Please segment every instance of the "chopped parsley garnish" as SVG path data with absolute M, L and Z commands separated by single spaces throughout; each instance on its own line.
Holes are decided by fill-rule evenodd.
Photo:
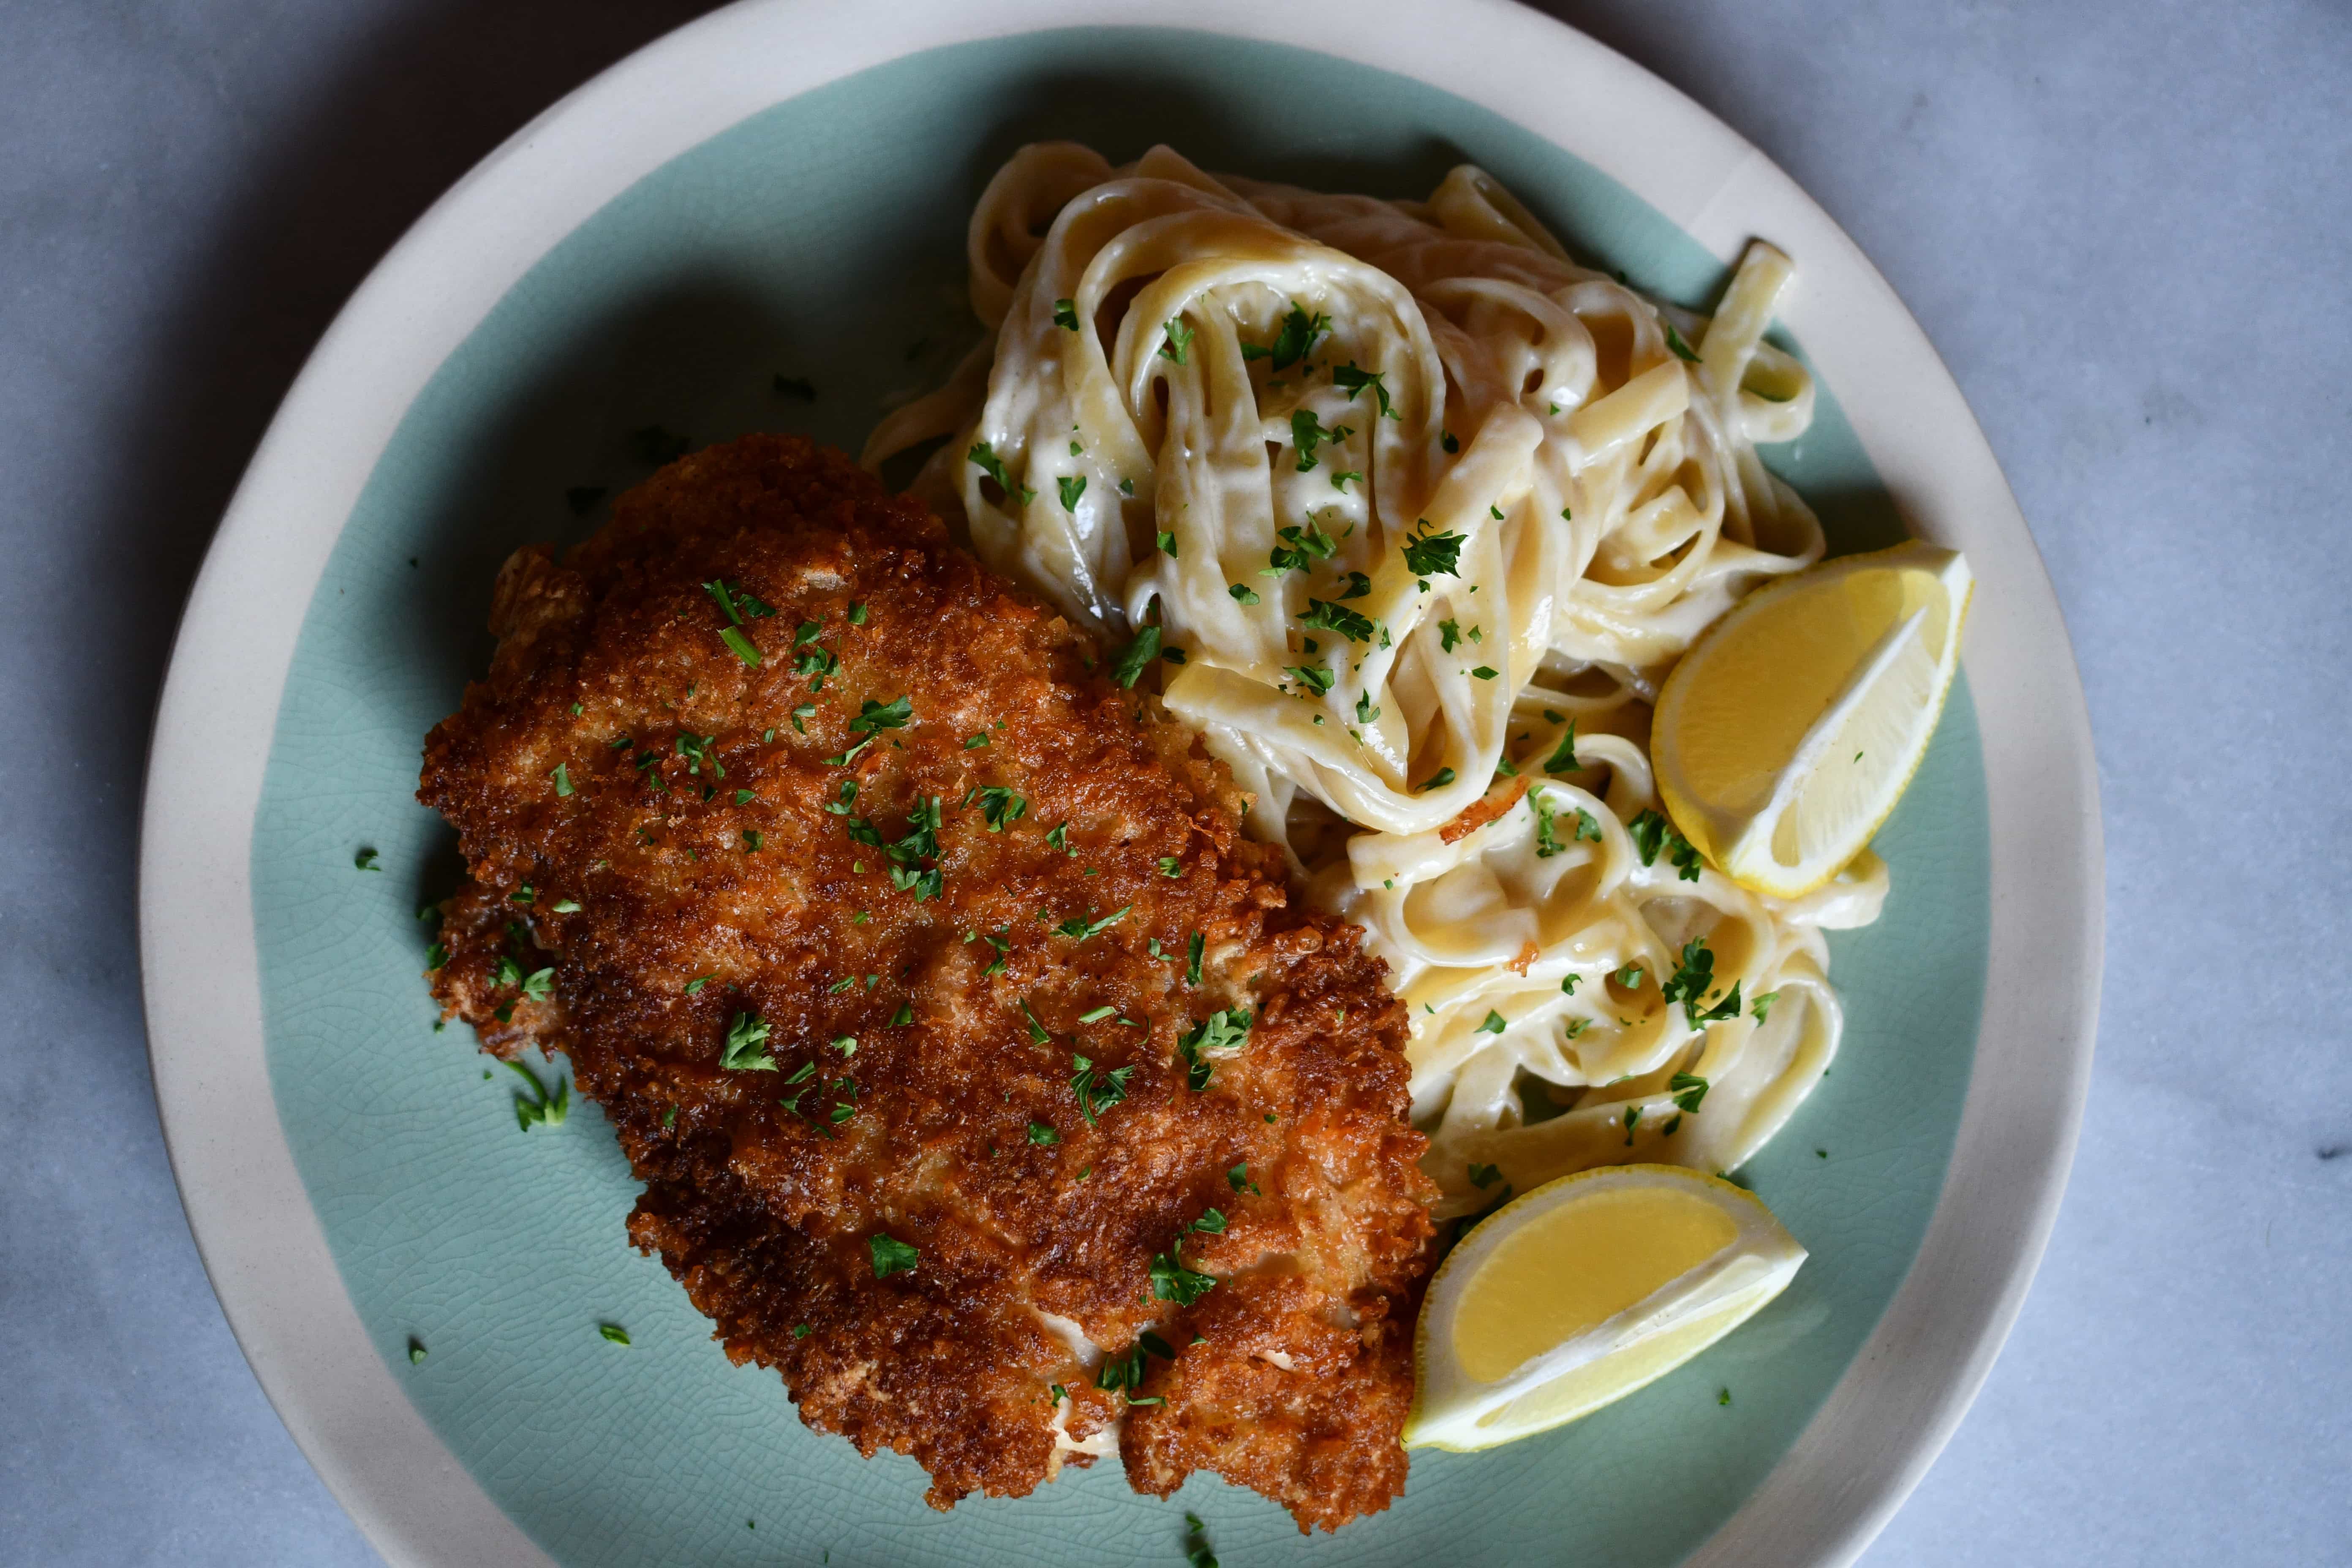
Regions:
M 1174 532 L 1163 530 L 1157 532 L 1156 541 L 1157 548 L 1171 559 L 1178 558 L 1178 540 Z
M 1178 1038 L 1178 1051 L 1189 1066 L 1188 1084 L 1195 1092 L 1204 1090 L 1211 1080 L 1215 1058 L 1234 1055 L 1245 1047 L 1254 1020 L 1248 1008 L 1233 1008 L 1213 1013 Z
M 856 982 L 853 975 L 842 979 L 827 988 L 828 994 L 839 994 L 850 989 Z
M 1468 1167 L 1468 1179 L 1474 1186 L 1482 1189 L 1494 1184 L 1500 1176 L 1499 1167 L 1494 1164 L 1471 1163 Z
M 1174 1301 L 1180 1306 L 1190 1306 L 1218 1284 L 1216 1277 L 1182 1266 L 1180 1250 L 1155 1255 L 1150 1265 L 1153 1299 Z
M 1577 722 L 1571 720 L 1559 745 L 1544 763 L 1546 773 L 1556 774 L 1568 772 L 1584 771 L 1582 765 L 1577 759 L 1575 750 Z
M 1469 672 L 1475 679 L 1492 679 L 1497 676 L 1498 672 L 1491 667 L 1482 665 L 1475 668 Z
M 1197 1515 L 1188 1511 L 1185 1515 L 1187 1532 L 1185 1543 L 1187 1568 L 1221 1568 L 1208 1541 L 1203 1522 Z
M 771 1026 L 756 1012 L 740 1012 L 735 1015 L 726 1037 L 720 1066 L 728 1070 L 777 1070 L 773 1058 L 765 1047 L 771 1035 Z
M 761 830 L 746 828 L 740 831 L 741 841 L 747 853 L 757 853 L 762 848 L 763 837 Z
M 557 797 L 563 798 L 571 796 L 574 792 L 566 763 L 560 763 L 549 773 L 554 784 Z
M 845 816 L 850 814 L 858 791 L 857 782 L 854 780 L 844 780 L 839 787 L 839 802 L 826 804 L 823 809 L 832 814 Z
M 373 847 L 362 847 L 356 852 L 353 861 L 355 868 L 369 871 L 382 871 L 379 851 Z
M 1755 995 L 1750 1002 L 1750 1015 L 1759 1025 L 1768 1020 L 1769 1007 L 1779 999 L 1780 994 L 1778 990 Z
M 1024 487 L 1016 486 L 1012 480 L 1001 458 L 994 453 L 990 443 L 984 441 L 974 444 L 968 452 L 968 459 L 996 482 L 1015 505 L 1026 506 L 1034 498 L 1034 491 Z
M 981 813 L 990 832 L 1000 832 L 1010 823 L 1017 822 L 1027 811 L 1027 801 L 1005 786 L 979 786 L 966 795 L 965 804 L 969 805 L 977 797 Z
M 1682 1112 L 1696 1113 L 1710 1086 L 1708 1079 L 1685 1072 L 1678 1072 L 1672 1075 L 1668 1085 L 1674 1102 Z
M 1255 605 L 1260 602 L 1260 596 L 1255 591 L 1242 584 L 1230 584 L 1228 593 L 1238 603 L 1244 605 Z
M 1368 691 L 1360 694 L 1355 710 L 1356 716 L 1360 723 L 1369 725 L 1378 721 L 1381 714 L 1381 709 L 1372 704 Z
M 1074 1072 L 1069 1084 L 1082 1114 L 1090 1128 L 1096 1126 L 1099 1114 L 1122 1101 L 1126 1096 L 1126 1084 L 1135 1068 L 1130 1065 L 1097 1074 L 1089 1058 L 1073 1054 Z
M 568 1112 L 568 1082 L 558 1073 L 553 1094 L 549 1093 L 533 1073 L 519 1062 L 508 1060 L 501 1063 L 523 1079 L 529 1089 L 529 1099 L 520 1093 L 516 1096 L 514 1104 L 519 1128 L 526 1131 L 536 1125 L 559 1126 L 565 1121 Z
M 1073 331 L 1079 331 L 1079 323 L 1075 309 L 1075 300 L 1071 298 L 1061 298 L 1055 301 L 1053 318 L 1055 325 Z
M 1059 476 L 1056 481 L 1058 497 L 1065 510 L 1074 511 L 1086 490 L 1088 479 L 1084 476 Z
M 1048 845 L 1075 858 L 1078 851 L 1068 845 L 1066 838 L 1067 825 L 1066 821 L 1047 831 L 1045 840 Z
M 1360 482 L 1364 477 L 1361 471 L 1353 470 L 1334 473 L 1331 477 L 1332 488 L 1336 490 L 1342 490 L 1349 480 Z
M 1302 407 L 1293 410 L 1290 421 L 1293 440 L 1297 455 L 1297 472 L 1309 472 L 1318 466 L 1317 450 L 1321 445 L 1335 445 L 1354 434 L 1350 427 L 1343 426 L 1324 427 L 1312 409 Z
M 1017 1005 L 1024 1016 L 1032 1042 L 1042 1045 L 1050 1043 L 1051 1036 L 1036 1016 L 1026 999 L 1017 999 Z
M 534 971 L 521 981 L 521 990 L 525 998 L 534 1001 L 543 1001 L 552 994 L 554 970 L 550 965 Z
M 880 1232 L 869 1237 L 869 1252 L 875 1277 L 878 1280 L 896 1274 L 916 1271 L 920 1255 L 916 1247 Z
M 1276 575 L 1291 571 L 1309 569 L 1314 560 L 1330 560 L 1336 552 L 1338 544 L 1311 520 L 1301 525 L 1286 527 L 1277 530 L 1278 545 L 1270 552 L 1268 575 Z
M 1557 808 L 1548 790 L 1530 791 L 1530 802 L 1536 820 L 1537 858 L 1549 858 L 1560 853 L 1567 847 L 1556 837 L 1556 821 Z
M 1060 923 L 1055 928 L 1057 932 L 1076 941 L 1083 941 L 1098 934 L 1122 921 L 1131 909 L 1131 905 L 1122 907 L 1108 915 L 1091 921 L 1079 917 L 1074 917 Z
M 1245 361 L 1269 357 L 1273 370 L 1281 371 L 1305 359 L 1311 353 L 1317 340 L 1330 331 L 1330 318 L 1319 312 L 1310 316 L 1295 300 L 1271 346 L 1244 345 L 1241 352 Z
M 913 1013 L 910 1003 L 902 1003 L 888 1020 L 888 1026 L 896 1027 L 906 1026 L 913 1022 Z
M 1160 654 L 1162 629 L 1157 623 L 1144 626 L 1137 637 L 1121 651 L 1111 670 L 1112 679 L 1122 688 L 1132 689 L 1145 668 Z
M 1452 652 L 1461 640 L 1458 622 L 1450 618 L 1440 621 L 1442 651 Z
M 1178 878 L 1182 874 L 1181 861 L 1177 857 L 1160 857 L 1157 863 L 1160 874 L 1169 878 Z
M 712 752 L 717 738 L 716 734 L 699 735 L 682 731 L 674 742 L 676 753 L 688 759 L 690 774 L 698 775 L 706 763 L 710 767 L 715 777 L 723 780 L 726 775 L 724 768 Z
M 921 867 L 923 859 L 936 858 L 940 852 L 936 835 L 941 819 L 940 796 L 918 797 L 908 819 L 908 833 L 903 837 L 882 847 L 893 864 L 888 869 L 894 887 L 902 891 L 912 891 L 918 903 L 940 896 L 943 887 L 943 874 L 938 867 Z
M 556 901 L 551 907 L 552 912 L 562 913 L 579 912 L 583 908 L 578 900 L 567 898 Z
M 1347 391 L 1351 403 L 1359 393 L 1368 387 L 1374 392 L 1381 417 L 1399 418 L 1392 408 L 1390 396 L 1383 381 L 1383 373 L 1371 373 L 1361 370 L 1351 362 L 1348 364 L 1335 368 L 1332 373 L 1335 384 Z
M 411 1335 L 407 1342 L 407 1356 L 412 1364 L 420 1364 L 426 1359 L 429 1352 L 422 1342 Z
M 449 951 L 445 942 L 436 941 L 428 947 L 426 957 L 427 971 L 436 971 L 446 966 L 449 956 Z
M 1229 1169 L 1225 1175 L 1229 1185 L 1235 1193 L 1247 1192 L 1254 1194 L 1263 1195 L 1257 1184 L 1249 1176 L 1247 1164 L 1245 1161 Z
M 1700 357 L 1683 338 L 1673 323 L 1665 323 L 1665 335 L 1667 346 L 1681 360 L 1691 363 L 1698 363 Z
M 868 608 L 864 603 L 854 602 L 847 606 L 846 618 L 851 626 L 862 626 L 868 621 Z
M 1501 1035 L 1507 1029 L 1507 1021 L 1497 1011 L 1490 1009 L 1486 1017 L 1475 1032 Z
M 1078 1021 L 1082 1024 L 1097 1023 L 1115 1016 L 1118 1010 L 1115 1005 L 1104 1005 L 1081 1015 Z
M 1370 617 L 1342 605 L 1309 597 L 1307 610 L 1298 617 L 1301 626 L 1327 629 L 1341 634 L 1351 641 L 1370 642 L 1377 628 Z
M 1415 536 L 1404 542 L 1402 548 L 1407 569 L 1417 576 L 1425 578 L 1439 575 L 1458 575 L 1460 551 L 1466 539 L 1463 534 L 1445 532 Z
M 1005 973 L 1010 945 L 1003 936 L 975 933 L 993 950 L 996 958 L 982 971 L 982 978 L 986 979 Z
M 1611 973 L 1608 979 L 1630 990 L 1641 986 L 1643 975 L 1643 966 L 1638 963 L 1629 963 Z
M 1030 1144 L 1042 1147 L 1056 1145 L 1061 1141 L 1058 1131 L 1049 1125 L 1033 1121 L 1027 1124 L 1027 1140 Z
M 1203 933 L 1194 931 L 1188 939 L 1186 976 L 1188 984 L 1196 985 L 1201 982 L 1204 942 Z
M 1189 348 L 1194 337 L 1194 330 L 1179 318 L 1166 322 L 1163 329 L 1163 341 L 1157 351 L 1160 356 L 1167 359 L 1180 366 L 1186 365 Z
M 625 1329 L 614 1323 L 606 1322 L 599 1325 L 599 1335 L 607 1342 L 625 1347 L 629 1347 L 632 1342 Z
M 1455 780 L 1455 771 L 1449 766 L 1441 768 L 1416 787 L 1416 792 L 1425 792 L 1453 784 Z
M 1336 679 L 1334 673 L 1327 668 L 1319 666 L 1298 666 L 1295 667 L 1284 667 L 1284 672 L 1295 679 L 1303 686 L 1310 689 L 1318 695 L 1327 694 L 1332 688 Z
M 1668 855 L 1672 864 L 1677 868 L 1679 880 L 1699 881 L 1702 861 L 1697 850 L 1676 830 L 1669 819 L 1655 809 L 1646 809 L 1627 825 L 1627 831 L 1633 839 L 1644 867 L 1653 865 L 1663 848 Z
M 849 721 L 851 732 L 877 733 L 883 730 L 905 727 L 911 715 L 910 697 L 902 696 L 887 704 L 877 703 L 869 699 L 863 702 L 859 715 Z

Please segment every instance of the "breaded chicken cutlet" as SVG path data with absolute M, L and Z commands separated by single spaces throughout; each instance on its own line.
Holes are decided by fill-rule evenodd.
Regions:
M 841 455 L 791 437 L 754 437 L 685 458 L 620 500 L 609 525 L 560 564 L 544 546 L 517 552 L 497 583 L 492 668 L 428 739 L 420 796 L 457 827 L 472 879 L 447 905 L 436 994 L 500 1055 L 531 1041 L 569 1053 L 580 1089 L 606 1107 L 645 1192 L 628 1232 L 680 1279 L 734 1360 L 777 1367 L 807 1425 L 918 1458 L 940 1509 L 973 1491 L 1015 1496 L 1116 1447 L 1135 1488 L 1165 1497 L 1194 1469 L 1214 1470 L 1328 1529 L 1387 1506 L 1403 1487 L 1412 1323 L 1433 1230 L 1408 1106 L 1404 1015 L 1352 925 L 1290 904 L 1278 851 L 1243 837 L 1244 802 L 1224 768 L 1048 606 L 979 566 L 919 504 L 889 495 Z

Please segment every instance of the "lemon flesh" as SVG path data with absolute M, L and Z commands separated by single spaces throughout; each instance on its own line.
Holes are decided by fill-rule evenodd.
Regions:
M 1454 1324 L 1454 1351 L 1465 1373 L 1481 1382 L 1494 1382 L 1541 1353 L 1627 1309 L 1709 1258 L 1738 1237 L 1738 1226 L 1718 1207 L 1699 1197 L 1666 1187 L 1643 1186 L 1602 1192 L 1539 1215 L 1505 1238 L 1483 1268 L 1465 1284 L 1462 1306 Z M 1563 1270 L 1565 1258 L 1592 1259 L 1600 1266 Z
M 1916 542 L 1886 551 L 1828 562 L 1753 594 L 1732 609 L 1693 647 L 1665 681 L 1656 709 L 1651 745 L 1662 798 L 1676 826 L 1703 854 L 1746 887 L 1779 896 L 1798 896 L 1829 880 L 1864 848 L 1901 796 L 1926 750 L 1954 675 L 1972 580 L 1963 556 Z
M 1491 1447 L 1570 1422 L 1662 1376 L 1713 1343 L 1773 1299 L 1801 1266 L 1806 1253 L 1753 1195 L 1728 1183 L 1680 1166 L 1634 1165 L 1580 1172 L 1534 1190 L 1485 1222 L 1448 1258 L 1431 1284 L 1416 1337 L 1416 1401 L 1403 1436 L 1408 1446 L 1469 1450 Z

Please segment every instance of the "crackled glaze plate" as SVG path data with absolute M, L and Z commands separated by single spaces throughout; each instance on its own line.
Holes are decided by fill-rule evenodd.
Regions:
M 152 752 L 141 893 L 147 1007 L 163 1120 L 194 1229 L 232 1326 L 293 1435 L 377 1547 L 396 1564 L 1178 1563 L 1189 1509 L 1227 1563 L 1819 1563 L 1859 1553 L 1958 1422 L 2019 1305 L 2056 1208 L 2087 1075 L 2100 948 L 2098 828 L 2087 726 L 2064 632 L 2027 530 L 1957 388 L 1893 293 L 1819 208 L 1756 152 L 1671 89 L 1575 33 L 1508 4 L 1194 3 L 1179 30 L 1139 4 L 774 1 L 722 10 L 613 68 L 522 131 L 430 210 L 355 295 L 290 393 L 221 527 L 183 625 Z M 656 423 L 703 441 L 782 427 L 856 447 L 885 401 L 935 380 L 978 331 L 962 302 L 961 231 L 980 184 L 1013 146 L 1074 136 L 1123 160 L 1164 139 L 1205 166 L 1339 189 L 1417 196 L 1465 158 L 1494 172 L 1586 258 L 1685 304 L 1706 302 L 1749 236 L 1771 237 L 1801 268 L 1779 339 L 1808 358 L 1823 391 L 1814 428 L 1769 458 L 1818 508 L 1841 552 L 1916 534 L 1966 550 L 1979 579 L 1964 674 L 1918 781 L 1877 843 L 1895 877 L 1883 921 L 1832 940 L 1850 1028 L 1832 1077 L 1745 1175 L 1812 1255 L 1795 1285 L 1753 1324 L 1648 1390 L 1570 1427 L 1484 1456 L 1418 1455 L 1402 1500 L 1333 1537 L 1302 1538 L 1271 1502 L 1202 1477 L 1168 1503 L 1132 1494 L 1115 1463 L 1068 1474 L 1034 1497 L 928 1510 L 917 1467 L 803 1429 L 772 1373 L 731 1367 L 677 1286 L 622 1236 L 635 1184 L 595 1108 L 527 1133 L 465 1031 L 436 1032 L 415 909 L 455 881 L 451 836 L 413 799 L 421 738 L 486 662 L 489 583 L 511 548 L 588 530 L 569 492 L 625 488 L 646 474 L 629 433 Z

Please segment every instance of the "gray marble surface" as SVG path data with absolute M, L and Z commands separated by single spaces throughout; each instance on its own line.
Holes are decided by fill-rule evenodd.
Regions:
M 2352 1109 L 2340 976 L 2352 868 L 2352 533 L 2338 465 L 2352 463 L 2352 19 L 2338 3 L 2090 4 L 1555 0 L 1550 8 L 1677 84 L 1778 159 L 1853 233 L 1925 323 L 1975 408 L 2041 541 L 2078 650 L 2099 747 L 2108 847 L 2109 950 L 2098 1064 L 2073 1183 L 2045 1265 L 2009 1346 L 1959 1435 L 1865 1561 L 1873 1564 L 2352 1563 Z M 564 89 L 700 8 L 671 0 L 0 0 L 0 1561 L 9 1564 L 357 1565 L 376 1560 L 301 1458 L 243 1363 L 198 1266 L 162 1150 L 144 1055 L 133 918 L 133 864 L 146 731 L 182 597 L 237 474 L 303 355 L 371 264 L 437 192 Z

